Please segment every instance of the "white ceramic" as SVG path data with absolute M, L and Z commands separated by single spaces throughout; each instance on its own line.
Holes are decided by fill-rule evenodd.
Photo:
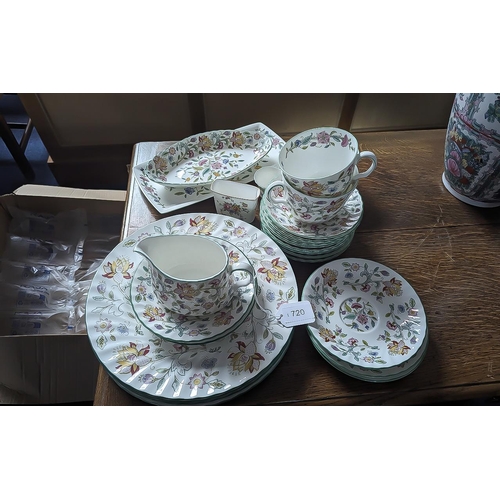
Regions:
M 254 182 L 260 188 L 262 195 L 269 184 L 278 180 L 282 180 L 282 174 L 280 169 L 276 167 L 263 167 L 256 170 L 254 174 Z
M 252 310 L 255 295 L 254 284 L 239 288 L 229 304 L 218 312 L 201 316 L 195 318 L 174 313 L 167 308 L 161 297 L 156 294 L 154 289 L 149 265 L 144 259 L 139 265 L 133 276 L 130 290 L 132 307 L 138 319 L 147 330 L 165 339 L 175 343 L 192 345 L 214 341 L 230 333 L 240 326 Z M 241 261 L 251 264 L 245 255 L 234 245 L 227 241 L 209 236 L 202 237 L 216 240 L 225 250 L 232 264 Z M 237 271 L 235 275 L 236 279 L 244 279 L 247 273 L 243 271 Z
M 308 247 L 299 248 L 293 245 L 291 245 L 274 234 L 271 228 L 265 224 L 262 224 L 262 229 L 265 233 L 270 235 L 280 246 L 285 253 L 290 259 L 301 262 L 310 263 L 318 263 L 327 262 L 343 254 L 350 246 L 354 236 L 354 232 L 337 244 L 333 244 L 329 247 L 322 250 L 321 252 L 317 251 L 313 252 Z
M 265 233 L 270 235 L 280 246 L 289 258 L 299 262 L 314 263 L 327 262 L 343 254 L 349 247 L 353 239 L 355 231 L 359 225 L 361 217 L 356 224 L 326 238 L 313 238 L 296 233 L 290 233 L 282 229 L 269 215 L 264 200 L 261 203 L 260 214 L 261 228 Z M 309 226 L 319 226 L 320 224 L 313 224 Z
M 268 236 L 253 226 L 237 219 L 208 213 L 189 213 L 164 217 L 136 231 L 118 244 L 97 269 L 89 289 L 85 311 L 86 326 L 90 344 L 102 366 L 114 381 L 131 395 L 154 404 L 168 405 L 173 404 L 213 404 L 229 400 L 252 388 L 266 378 L 279 363 L 290 345 L 293 329 L 285 326 L 279 321 L 281 304 L 299 300 L 296 279 L 290 262 L 278 245 Z M 240 260 L 239 251 L 245 254 L 252 264 L 256 274 L 255 305 L 243 324 L 230 334 L 211 343 L 191 346 L 173 343 L 149 332 L 138 320 L 132 308 L 131 297 L 132 280 L 143 258 L 132 250 L 139 240 L 156 234 L 196 234 L 211 235 L 229 241 L 241 250 L 229 252 L 233 260 Z
M 181 187 L 167 187 L 152 180 L 147 173 L 148 161 L 144 161 L 157 155 L 169 145 L 167 142 L 157 143 L 137 143 L 135 154 L 139 162 L 133 168 L 134 178 L 142 193 L 159 214 L 166 214 L 189 206 L 212 197 L 209 185 Z M 258 131 L 271 139 L 272 145 L 271 150 L 259 162 L 232 179 L 239 182 L 247 183 L 253 180 L 254 174 L 258 169 L 268 167 L 278 167 L 278 154 L 285 142 L 278 135 L 263 123 L 258 122 L 236 129 L 242 131 Z
M 257 131 L 225 130 L 209 131 L 194 135 L 173 144 L 149 161 L 145 172 L 153 181 L 168 187 L 183 187 L 208 185 L 217 179 L 230 179 L 249 169 L 267 154 L 271 148 L 272 142 L 269 137 Z
M 260 189 L 254 185 L 240 183 L 235 181 L 225 180 L 217 180 L 212 183 L 210 188 L 214 196 L 214 201 L 217 213 L 223 215 L 232 216 L 251 224 L 255 219 L 258 202 L 260 195 Z
M 228 306 L 239 287 L 244 287 L 252 283 L 255 273 L 253 267 L 247 262 L 230 263 L 229 258 L 224 249 L 217 241 L 197 235 L 160 235 L 145 238 L 137 243 L 133 250 L 147 259 L 150 270 L 152 283 L 155 291 L 165 308 L 177 314 L 189 316 L 202 316 L 215 313 Z M 239 269 L 247 272 L 247 277 L 235 281 L 233 273 Z
M 500 143 L 490 135 L 496 130 L 500 136 L 500 101 L 499 99 L 498 117 L 492 112 L 493 116 L 488 135 L 479 131 L 464 120 L 464 113 L 451 112 L 448 125 L 444 148 L 444 165 L 443 182 L 448 191 L 463 202 L 476 206 L 493 208 L 500 206 Z M 471 111 L 466 119 L 470 120 L 480 115 Z
M 357 379 L 369 382 L 378 383 L 383 383 L 395 381 L 408 376 L 416 370 L 423 360 L 425 356 L 429 342 L 428 335 L 425 335 L 421 345 L 413 356 L 399 364 L 388 368 L 382 368 L 378 367 L 368 368 L 353 364 L 338 357 L 330 354 L 332 350 L 332 344 L 328 342 L 318 341 L 312 332 L 310 328 L 308 328 L 310 338 L 313 345 L 321 356 L 332 366 L 342 373 Z
M 302 300 L 309 300 L 315 313 L 316 322 L 307 327 L 317 342 L 329 345 L 329 353 L 344 362 L 366 368 L 376 368 L 383 369 L 395 367 L 415 356 L 427 335 L 426 315 L 422 304 L 416 292 L 404 278 L 390 268 L 376 262 L 364 259 L 342 258 L 323 265 L 310 275 L 303 288 Z
M 339 196 L 353 181 L 368 177 L 375 169 L 377 165 L 377 159 L 375 153 L 368 151 L 360 152 L 357 140 L 350 132 L 341 129 L 330 127 L 321 127 L 301 132 L 286 142 L 279 155 L 279 162 L 284 178 L 297 190 L 309 196 L 331 197 Z M 370 161 L 369 167 L 365 171 L 360 170 L 359 162 L 365 159 Z M 357 166 L 359 171 L 354 171 Z
M 344 205 L 351 195 L 357 184 L 357 181 L 353 181 L 340 197 L 318 197 L 309 196 L 296 190 L 285 180 L 272 182 L 266 189 L 264 195 L 267 201 L 273 204 L 287 204 L 292 210 L 296 218 L 310 223 L 315 222 L 325 222 L 332 219 L 335 215 Z
M 266 197 L 261 198 L 260 212 L 265 211 L 276 227 L 281 231 L 297 237 L 301 239 L 306 238 L 310 240 L 312 245 L 318 242 L 330 240 L 343 234 L 347 231 L 358 226 L 361 220 L 363 212 L 363 203 L 359 191 L 355 189 L 343 207 L 332 219 L 325 222 L 314 223 L 310 223 L 297 219 L 288 204 L 271 204 L 267 202 Z

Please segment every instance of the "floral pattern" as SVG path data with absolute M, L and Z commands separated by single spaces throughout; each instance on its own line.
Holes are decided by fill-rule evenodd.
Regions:
M 181 344 L 190 343 L 211 342 L 224 336 L 237 328 L 251 312 L 254 302 L 254 286 L 241 287 L 228 306 L 215 313 L 203 315 L 195 318 L 173 312 L 168 307 L 161 294 L 157 296 L 154 290 L 150 268 L 144 259 L 133 276 L 131 285 L 132 307 L 139 321 L 151 332 L 169 341 Z M 231 263 L 236 263 L 241 261 L 250 262 L 238 248 L 230 243 L 213 238 L 223 246 L 228 254 Z M 240 279 L 246 277 L 246 272 L 235 271 L 236 277 Z M 192 290 L 181 290 L 178 295 L 190 294 Z
M 261 210 L 265 210 L 269 217 L 283 230 L 288 233 L 301 237 L 313 239 L 317 241 L 320 239 L 330 239 L 333 237 L 339 236 L 348 230 L 356 227 L 361 221 L 363 206 L 362 200 L 358 190 L 354 190 L 345 204 L 335 215 L 332 219 L 322 222 L 315 222 L 311 223 L 297 218 L 294 211 L 289 207 L 287 203 L 267 203 L 265 195 L 261 201 Z
M 354 153 L 351 156 L 350 162 L 346 164 L 346 169 L 342 171 L 337 175 L 332 175 L 321 180 L 315 179 L 299 179 L 288 173 L 283 172 L 285 178 L 292 186 L 300 192 L 309 196 L 331 197 L 338 196 L 347 191 L 356 167 L 356 163 L 359 155 L 357 150 L 358 146 L 356 140 L 352 134 L 341 129 L 331 128 L 326 129 L 313 129 L 298 135 L 286 142 L 284 147 L 280 155 L 280 162 L 283 167 L 287 157 L 298 150 L 303 151 L 313 148 L 317 149 L 342 148 L 346 148 Z M 355 189 L 355 185 L 350 189 Z
M 360 297 L 350 297 L 341 304 L 339 309 L 340 317 L 344 324 L 349 327 L 360 332 L 368 331 L 375 327 L 378 319 L 377 312 L 369 302 L 364 300 Z
M 338 145 L 341 147 L 347 147 L 354 152 L 356 148 L 352 143 L 352 139 L 350 134 L 344 132 L 339 129 L 330 130 L 329 131 L 323 130 L 313 131 L 309 134 L 291 141 L 289 145 L 284 147 L 286 152 L 285 157 L 294 152 L 298 148 L 302 150 L 306 150 L 309 148 L 325 148 L 334 147 Z
M 208 185 L 197 186 L 169 187 L 157 183 L 150 178 L 147 171 L 148 162 L 138 163 L 133 168 L 134 177 L 140 189 L 144 195 L 152 205 L 159 213 L 164 214 L 171 212 L 209 198 L 213 195 Z M 244 183 L 252 182 L 255 171 L 265 166 L 279 167 L 279 152 L 284 144 L 284 141 L 274 132 L 262 123 L 257 123 L 243 128 L 240 130 L 256 130 L 265 135 L 271 140 L 272 145 L 269 153 L 251 167 L 235 177 L 232 180 Z M 150 154 L 155 156 L 168 147 L 166 143 L 161 143 L 160 148 Z
M 308 326 L 310 333 L 317 342 L 323 345 L 327 343 L 332 354 L 353 364 L 366 367 L 376 364 L 391 366 L 399 365 L 403 358 L 409 358 L 418 350 L 426 336 L 425 314 L 421 302 L 412 287 L 400 276 L 392 270 L 372 261 L 357 259 L 346 259 L 331 262 L 323 266 L 310 276 L 305 285 L 302 295 L 302 300 L 309 300 L 313 308 L 316 320 L 314 324 Z
M 160 184 L 170 187 L 179 186 L 179 187 L 207 185 L 217 179 L 231 179 L 251 167 L 266 155 L 272 147 L 272 142 L 270 138 L 258 130 L 253 131 L 225 130 L 223 131 L 213 131 L 195 135 L 171 145 L 148 162 L 145 172 L 150 179 Z
M 488 94 L 480 93 L 460 93 L 455 96 L 452 113 L 474 130 L 498 142 L 500 141 L 500 93 L 492 93 Z
M 146 226 L 122 241 L 108 256 L 97 270 L 89 290 L 86 308 L 89 340 L 98 358 L 121 387 L 140 398 L 158 404 L 170 404 L 177 401 L 197 403 L 225 400 L 254 385 L 264 378 L 281 358 L 290 344 L 292 329 L 280 323 L 279 307 L 284 303 L 297 300 L 297 283 L 292 269 L 281 249 L 260 230 L 240 220 L 215 214 L 201 214 L 194 213 L 167 217 Z M 132 250 L 140 239 L 157 234 L 178 234 L 200 232 L 225 240 L 231 260 L 248 258 L 256 271 L 254 294 L 255 302 L 250 312 L 236 329 L 211 342 L 205 342 L 200 335 L 200 343 L 185 343 L 168 341 L 149 329 L 153 323 L 163 324 L 162 309 L 150 299 L 152 295 L 145 281 L 137 279 L 140 275 L 146 277 L 146 271 L 141 265 L 142 257 Z M 219 314 L 211 318 L 212 323 L 224 328 L 233 320 L 226 314 Z M 145 304 L 143 321 L 139 321 L 133 310 L 139 304 Z M 196 325 L 187 325 L 185 340 L 196 334 Z
M 215 193 L 214 198 L 217 214 L 226 215 L 240 219 L 251 224 L 255 218 L 256 208 L 258 203 L 258 199 L 245 201 L 237 198 Z
M 266 360 L 258 351 L 257 347 L 254 342 L 250 342 L 247 346 L 243 341 L 238 341 L 236 344 L 235 351 L 230 353 L 228 357 L 231 361 L 230 364 L 233 372 L 237 373 L 246 372 L 252 373 L 259 370 L 260 366 L 260 362 Z
M 308 196 L 327 197 L 338 197 L 347 192 L 356 188 L 358 182 L 352 180 L 356 166 L 354 163 L 340 173 L 340 175 L 333 180 L 324 181 L 320 182 L 316 180 L 308 180 L 298 179 L 285 173 L 283 174 L 287 181 L 297 190 Z
M 332 219 L 342 207 L 347 200 L 351 196 L 352 192 L 348 192 L 344 195 L 340 197 L 330 198 L 315 198 L 296 191 L 288 191 L 284 184 L 277 184 L 267 192 L 270 203 L 285 204 L 292 209 L 293 215 L 296 219 L 304 221 L 308 223 L 315 222 L 326 222 Z
M 411 357 L 403 357 L 404 361 L 389 367 L 382 363 L 378 363 L 370 354 L 363 356 L 363 360 L 369 363 L 365 366 L 351 363 L 344 358 L 331 355 L 328 349 L 328 344 L 319 342 L 316 337 L 309 332 L 309 335 L 314 346 L 320 355 L 332 366 L 343 373 L 358 379 L 370 382 L 389 382 L 400 379 L 407 376 L 415 370 L 420 364 L 424 358 L 428 345 L 428 336 L 424 337 L 422 345 L 416 354 Z
M 448 182 L 455 191 L 474 200 L 486 202 L 498 202 L 500 198 L 500 149 L 500 143 L 484 135 L 469 127 L 459 116 L 452 113 L 449 120 L 445 144 L 445 169 L 444 174 Z

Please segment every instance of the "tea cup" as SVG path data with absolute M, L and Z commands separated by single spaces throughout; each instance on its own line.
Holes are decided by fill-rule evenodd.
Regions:
M 223 215 L 232 216 L 249 223 L 253 222 L 255 218 L 258 201 L 260 195 L 260 191 L 258 187 L 251 185 L 228 180 L 218 179 L 213 182 L 210 188 L 214 196 L 214 200 L 217 213 Z
M 270 204 L 280 204 L 284 203 L 289 206 L 296 218 L 308 222 L 325 222 L 331 220 L 341 209 L 347 201 L 356 187 L 358 181 L 353 181 L 345 191 L 339 197 L 317 197 L 309 196 L 296 190 L 285 180 L 281 181 L 275 181 L 268 186 L 263 196 Z
M 330 127 L 321 127 L 307 130 L 296 135 L 286 142 L 279 154 L 279 164 L 284 177 L 291 186 L 298 191 L 308 196 L 327 197 L 336 197 L 342 194 L 352 182 L 368 176 L 374 171 L 377 165 L 376 155 L 370 151 L 360 152 L 357 140 L 351 133 L 342 129 Z M 365 171 L 359 172 L 359 162 L 366 159 L 370 161 L 369 167 Z
M 163 235 L 146 237 L 137 243 L 133 249 L 148 261 L 152 283 L 155 292 L 166 308 L 175 313 L 190 316 L 202 316 L 215 313 L 229 305 L 239 288 L 253 283 L 255 271 L 252 265 L 247 262 L 230 263 L 227 253 L 218 242 L 200 235 L 187 235 Z M 245 271 L 247 276 L 237 281 L 232 274 L 236 271 Z

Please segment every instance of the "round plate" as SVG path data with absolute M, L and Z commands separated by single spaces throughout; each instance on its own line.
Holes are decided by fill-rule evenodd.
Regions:
M 290 336 L 285 345 L 278 355 L 273 359 L 272 363 L 262 370 L 260 374 L 243 385 L 230 389 L 219 395 L 215 395 L 209 398 L 201 398 L 188 400 L 170 399 L 164 398 L 160 396 L 150 395 L 144 392 L 133 390 L 128 386 L 115 379 L 115 382 L 126 391 L 133 394 L 137 398 L 147 403 L 152 404 L 168 406 L 173 406 L 214 405 L 226 402 L 252 389 L 257 385 L 272 372 L 282 359 L 285 354 L 288 347 L 292 340 L 292 336 Z
M 142 260 L 133 276 L 130 289 L 132 307 L 137 317 L 144 327 L 153 333 L 169 341 L 181 344 L 197 344 L 214 341 L 234 331 L 246 318 L 252 309 L 254 301 L 254 284 L 239 288 L 232 301 L 229 305 L 216 313 L 200 317 L 190 317 L 170 311 L 156 294 L 151 279 L 150 269 L 147 260 Z M 206 236 L 208 238 L 215 239 L 224 247 L 231 263 L 239 262 L 243 260 L 251 264 L 244 254 L 234 245 L 218 238 Z M 241 271 L 234 271 L 235 279 L 242 279 L 248 274 Z
M 321 241 L 321 244 L 316 243 L 309 239 L 293 236 L 279 229 L 273 221 L 269 217 L 265 211 L 261 211 L 261 227 L 266 227 L 266 232 L 270 232 L 275 238 L 284 243 L 299 251 L 307 251 L 308 254 L 312 254 L 316 253 L 321 254 L 330 251 L 336 247 L 341 246 L 344 242 L 353 237 L 355 230 L 357 226 L 339 235 L 328 240 Z
M 219 130 L 200 133 L 189 137 L 171 145 L 148 162 L 145 173 L 151 180 L 166 187 L 197 187 L 210 184 L 217 179 L 230 179 L 235 177 L 253 166 L 270 151 L 273 141 L 263 131 Z
M 329 343 L 329 351 L 334 356 L 353 365 L 369 368 L 388 368 L 399 365 L 417 352 L 427 334 L 426 318 L 423 306 L 416 292 L 406 280 L 393 270 L 371 260 L 346 258 L 332 261 L 318 268 L 308 279 L 303 287 L 302 300 L 309 300 L 315 313 L 316 322 L 308 326 L 309 331 L 320 344 Z
M 422 344 L 415 355 L 400 364 L 393 367 L 380 369 L 376 368 L 371 369 L 348 363 L 334 356 L 330 355 L 330 352 L 326 350 L 328 346 L 324 344 L 320 344 L 313 335 L 309 332 L 312 343 L 320 355 L 334 368 L 347 375 L 360 380 L 377 383 L 391 382 L 406 377 L 419 367 L 425 356 L 429 341 L 427 336 L 425 336 Z
M 282 249 L 291 259 L 303 262 L 307 262 L 316 263 L 328 261 L 342 254 L 350 245 L 354 236 L 354 233 L 350 234 L 348 238 L 342 238 L 342 240 L 328 248 L 323 249 L 319 251 L 315 249 L 300 248 L 289 244 L 282 240 L 264 223 L 264 219 L 261 219 L 261 227 L 263 231 L 275 240 Z
M 110 376 L 132 395 L 160 404 L 210 404 L 211 397 L 217 401 L 236 396 L 267 376 L 288 347 L 293 329 L 280 323 L 278 310 L 282 303 L 298 301 L 297 282 L 288 258 L 274 241 L 254 226 L 234 218 L 208 213 L 191 213 L 167 217 L 151 223 L 120 242 L 97 269 L 88 292 L 85 315 L 88 337 L 97 357 Z M 236 330 L 210 343 L 191 345 L 173 343 L 153 334 L 138 321 L 131 304 L 131 281 L 142 258 L 133 248 L 139 239 L 156 234 L 187 234 L 213 235 L 234 244 L 250 261 L 256 272 L 255 303 L 250 314 Z

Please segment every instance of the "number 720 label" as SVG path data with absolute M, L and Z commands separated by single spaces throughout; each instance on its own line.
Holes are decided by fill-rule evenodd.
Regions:
M 282 316 L 279 321 L 287 327 L 313 323 L 315 320 L 315 316 L 309 301 L 300 301 L 293 303 L 286 303 L 281 306 L 278 311 Z

